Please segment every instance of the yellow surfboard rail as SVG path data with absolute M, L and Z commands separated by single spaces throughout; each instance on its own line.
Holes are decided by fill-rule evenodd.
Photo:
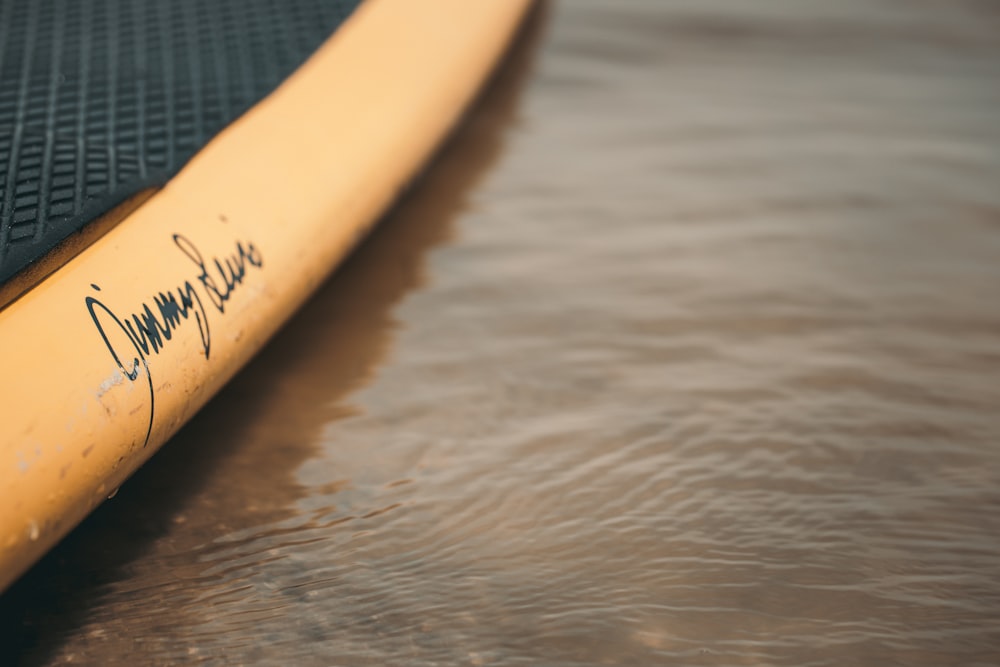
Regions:
M 0 311 L 0 590 L 6 587 L 112 492 L 242 367 L 318 286 L 408 182 L 449 130 L 501 55 L 531 0 L 367 0 L 318 52 L 276 90 L 208 144 L 182 171 L 92 245 Z

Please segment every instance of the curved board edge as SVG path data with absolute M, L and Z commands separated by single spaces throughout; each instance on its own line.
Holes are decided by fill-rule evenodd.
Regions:
M 5 372 L 0 394 L 0 590 L 6 587 L 109 495 L 240 369 L 319 285 L 409 181 L 452 126 L 494 66 L 532 2 L 528 0 L 436 0 L 430 4 L 402 0 L 368 0 L 318 52 L 275 91 L 215 138 L 175 177 L 94 244 L 0 311 L 0 367 Z

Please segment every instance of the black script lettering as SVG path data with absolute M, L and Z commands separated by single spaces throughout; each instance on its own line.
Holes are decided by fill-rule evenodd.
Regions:
M 172 339 L 183 320 L 194 319 L 197 324 L 204 357 L 209 360 L 211 349 L 211 338 L 207 311 L 203 299 L 204 295 L 220 314 L 225 314 L 225 305 L 236 289 L 246 279 L 248 267 L 262 268 L 263 260 L 259 249 L 251 242 L 237 242 L 235 251 L 228 256 L 210 258 L 207 262 L 192 241 L 179 234 L 174 234 L 173 239 L 178 248 L 196 265 L 198 272 L 193 281 L 187 280 L 175 289 L 155 293 L 149 301 L 139 304 L 139 310 L 121 319 L 95 296 L 86 296 L 85 303 L 91 318 L 107 349 L 121 372 L 132 382 L 138 381 L 141 366 L 145 373 L 149 392 L 149 421 L 144 445 L 148 444 L 153 423 L 155 402 L 153 384 L 147 360 L 150 355 L 158 354 Z M 108 332 L 120 332 L 127 340 L 126 348 L 132 348 L 124 357 L 132 356 L 131 362 L 126 362 L 121 351 L 122 341 L 114 342 Z M 94 284 L 93 288 L 100 292 L 100 287 Z M 203 289 L 203 293 L 196 287 L 199 283 Z
M 162 293 L 153 297 L 167 330 L 164 338 L 169 340 L 171 336 L 171 330 L 177 328 L 181 318 L 187 319 L 189 310 L 195 308 L 194 316 L 198 326 L 205 358 L 208 359 L 210 354 L 210 334 L 207 313 L 195 287 L 187 280 L 182 286 L 177 288 L 176 295 L 172 292 Z M 180 303 L 176 300 L 180 297 Z
M 145 356 L 128 329 L 116 315 L 100 301 L 92 296 L 88 296 L 85 300 L 88 311 L 109 352 L 120 370 L 130 381 L 134 382 L 138 379 L 140 363 L 144 369 L 147 381 L 149 396 L 149 416 L 147 430 L 143 445 L 145 447 L 148 443 L 153 423 L 155 403 L 152 379 Z M 126 366 L 113 343 L 109 337 L 103 321 L 105 315 L 110 320 L 107 325 L 117 327 L 128 339 L 134 351 L 139 356 L 132 358 L 130 366 Z M 98 286 L 94 285 L 95 289 L 99 290 Z
M 259 250 L 251 241 L 246 244 L 237 241 L 235 253 L 223 258 L 214 257 L 207 262 L 191 241 L 179 234 L 174 234 L 173 238 L 176 245 L 199 269 L 198 278 L 211 302 L 220 313 L 225 313 L 225 304 L 231 297 L 236 288 L 244 281 L 248 265 L 262 269 L 263 260 Z

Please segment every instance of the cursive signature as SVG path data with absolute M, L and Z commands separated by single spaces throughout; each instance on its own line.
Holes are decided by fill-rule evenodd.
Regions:
M 135 311 L 121 318 L 96 296 L 88 295 L 85 299 L 86 308 L 103 342 L 118 368 L 130 382 L 137 382 L 141 371 L 145 376 L 149 397 L 149 419 L 144 445 L 148 444 L 154 419 L 155 394 L 148 362 L 149 355 L 158 355 L 174 337 L 175 333 L 185 321 L 193 320 L 197 327 L 205 360 L 209 359 L 211 351 L 211 336 L 209 322 L 209 306 L 221 315 L 225 314 L 227 303 L 246 278 L 251 268 L 261 269 L 263 264 L 262 254 L 254 243 L 237 241 L 234 252 L 222 257 L 213 256 L 206 259 L 190 239 L 174 233 L 173 242 L 195 266 L 195 275 L 174 288 L 156 292 Z M 100 286 L 92 284 L 94 291 L 101 292 Z

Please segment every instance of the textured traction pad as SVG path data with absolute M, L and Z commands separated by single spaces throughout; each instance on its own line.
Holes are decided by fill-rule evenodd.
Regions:
M 148 187 L 163 184 L 217 133 L 273 90 L 325 41 L 358 6 L 362 0 L 0 0 L 0 286 L 101 214 Z

